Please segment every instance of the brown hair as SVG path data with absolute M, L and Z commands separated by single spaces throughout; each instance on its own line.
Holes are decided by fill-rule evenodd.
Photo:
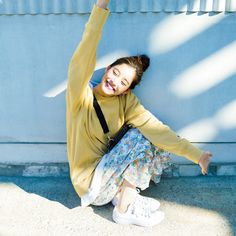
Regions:
M 135 68 L 136 74 L 135 78 L 134 79 L 129 88 L 132 89 L 134 89 L 136 85 L 140 83 L 141 79 L 143 74 L 149 66 L 150 62 L 150 58 L 146 55 L 143 54 L 143 55 L 132 56 L 128 57 L 123 57 L 118 59 L 109 66 L 112 67 L 121 64 L 127 64 Z

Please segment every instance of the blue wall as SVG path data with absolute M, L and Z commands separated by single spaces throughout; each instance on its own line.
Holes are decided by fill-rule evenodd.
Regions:
M 120 5 L 115 1 L 110 6 L 112 12 L 105 26 L 97 57 L 98 61 L 97 70 L 106 66 L 119 56 L 146 53 L 151 57 L 151 64 L 144 76 L 142 83 L 134 91 L 144 105 L 148 109 L 177 132 L 204 149 L 212 151 L 215 156 L 214 162 L 234 162 L 236 147 L 236 64 L 235 60 L 236 50 L 236 16 L 234 8 L 230 1 L 226 1 L 224 6 L 214 4 L 209 6 L 209 1 L 175 1 L 175 6 L 168 1 L 163 5 L 163 1 L 146 1 L 146 6 L 142 0 L 132 5 L 130 1 L 123 1 Z M 93 1 L 86 5 L 78 4 L 82 1 L 65 1 L 67 7 L 60 5 L 58 1 L 52 1 L 52 6 L 42 5 L 33 5 L 34 11 L 30 8 L 29 1 L 13 1 L 13 6 L 7 5 L 7 1 L 2 0 L 0 4 L 0 56 L 0 151 L 1 155 L 0 162 L 59 162 L 67 161 L 66 152 L 65 97 L 68 63 L 80 39 L 89 14 L 84 14 L 90 11 Z M 175 158 L 176 162 L 186 162 L 186 160 Z M 94 80 L 100 80 L 96 73 Z M 55 13 L 55 3 L 58 8 Z M 77 14 L 68 14 L 72 12 Z

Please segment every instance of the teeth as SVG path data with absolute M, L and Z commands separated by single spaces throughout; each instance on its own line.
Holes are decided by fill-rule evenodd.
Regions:
M 108 81 L 107 80 L 107 84 L 110 89 L 114 91 L 113 87 L 112 87 Z

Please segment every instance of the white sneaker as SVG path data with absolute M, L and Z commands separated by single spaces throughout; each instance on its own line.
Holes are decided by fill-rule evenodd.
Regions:
M 113 213 L 113 219 L 116 223 L 121 224 L 132 224 L 145 227 L 149 226 L 153 226 L 159 223 L 163 220 L 165 216 L 164 212 L 160 211 L 151 212 L 149 207 L 145 207 L 144 205 L 138 205 L 136 201 L 135 202 L 129 205 L 127 211 L 124 213 L 120 213 L 117 208 L 117 207 L 114 208 Z
M 152 198 L 147 197 L 139 195 L 138 193 L 136 198 L 137 204 L 143 205 L 147 207 L 149 207 L 151 212 L 154 212 L 158 210 L 160 206 L 160 202 L 159 201 Z M 115 196 L 112 200 L 112 202 L 113 206 L 117 206 L 118 202 L 118 197 Z M 137 193 L 141 192 L 139 190 L 139 189 L 136 189 Z

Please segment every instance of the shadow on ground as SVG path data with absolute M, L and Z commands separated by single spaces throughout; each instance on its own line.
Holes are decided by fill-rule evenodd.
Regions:
M 33 193 L 38 195 L 49 200 L 58 202 L 70 209 L 80 206 L 81 202 L 73 187 L 69 177 L 40 177 L 42 178 L 34 177 L 0 177 L 0 183 L 13 183 L 25 191 L 29 193 Z
M 172 220 L 181 217 L 185 217 L 186 222 L 188 220 L 188 216 L 184 216 L 184 211 L 192 217 L 196 217 L 196 221 L 198 221 L 201 214 L 205 215 L 204 211 L 208 214 L 216 214 L 227 221 L 228 226 L 230 226 L 232 232 L 236 232 L 236 221 L 235 217 L 236 207 L 236 177 L 199 176 L 199 177 L 161 178 L 161 182 L 156 185 L 151 181 L 150 187 L 141 193 L 143 195 L 155 198 L 161 202 L 161 208 L 169 215 L 169 219 Z M 80 209 L 80 200 L 73 187 L 69 177 L 46 177 L 42 178 L 20 177 L 0 177 L 0 190 L 2 185 L 12 183 L 28 193 L 33 193 L 49 200 L 60 203 L 69 210 Z M 112 215 L 113 205 L 110 203 L 104 206 L 90 206 L 93 212 L 109 222 L 113 222 Z M 210 224 L 213 222 L 202 222 L 206 224 Z M 209 215 L 208 219 L 210 220 L 213 215 Z M 187 207 L 189 211 L 185 211 Z

